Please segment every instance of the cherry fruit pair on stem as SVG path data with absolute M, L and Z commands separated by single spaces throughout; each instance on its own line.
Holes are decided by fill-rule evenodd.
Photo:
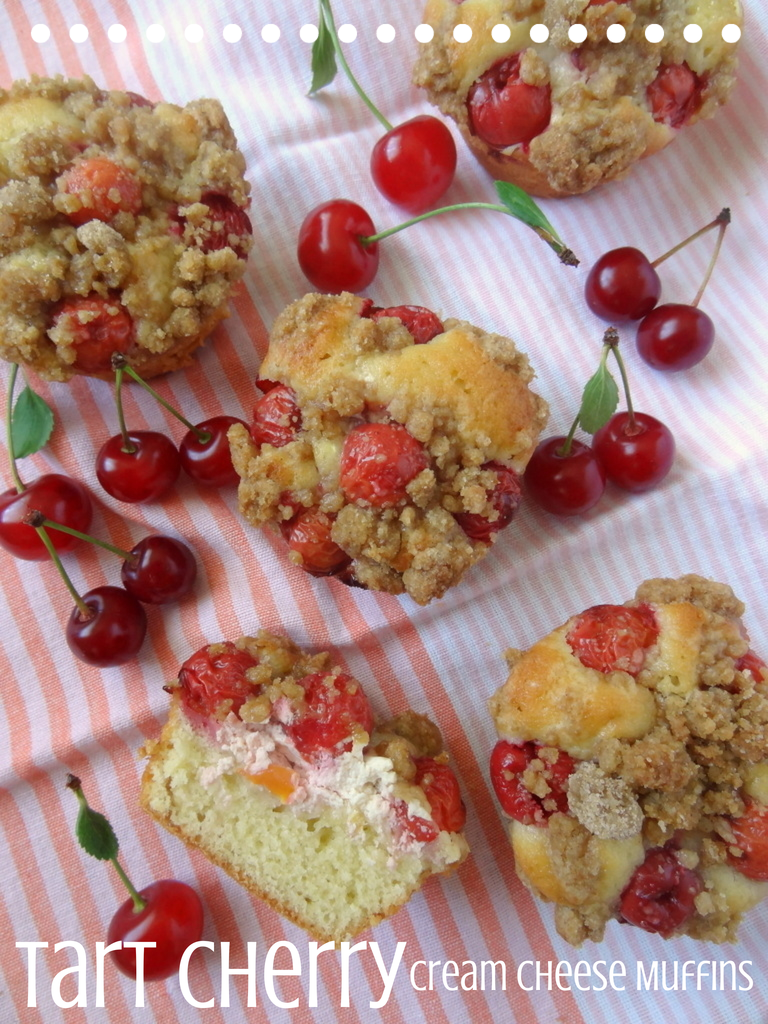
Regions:
M 651 263 L 638 248 L 626 246 L 611 250 L 599 258 L 589 273 L 585 287 L 585 296 L 589 307 L 595 314 L 612 323 L 639 320 L 636 339 L 637 350 L 646 363 L 659 370 L 678 371 L 690 368 L 703 360 L 712 347 L 715 335 L 714 325 L 710 317 L 698 307 L 717 260 L 726 227 L 730 221 L 730 211 L 725 207 L 715 219 Z M 691 304 L 671 303 L 657 305 L 661 292 L 661 281 L 655 268 L 693 241 L 715 227 L 719 228 L 717 243 L 702 283 Z

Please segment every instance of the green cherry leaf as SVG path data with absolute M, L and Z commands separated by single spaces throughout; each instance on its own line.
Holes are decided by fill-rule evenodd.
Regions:
M 322 0 L 319 7 L 318 22 L 318 36 L 312 47 L 311 58 L 312 80 L 309 92 L 310 96 L 319 91 L 334 80 L 337 72 L 337 67 L 333 37 L 328 25 Z
M 117 838 L 109 821 L 103 814 L 92 809 L 89 805 L 82 791 L 80 780 L 70 774 L 66 785 L 74 792 L 79 802 L 80 806 L 75 827 L 76 836 L 82 848 L 91 856 L 100 860 L 114 860 L 117 856 L 119 847 Z
M 494 183 L 500 202 L 508 209 L 511 214 L 534 229 L 538 229 L 549 235 L 558 242 L 562 241 L 554 228 L 534 200 L 522 189 L 508 182 L 496 181 Z
M 603 359 L 595 374 L 587 382 L 584 388 L 579 416 L 579 424 L 586 433 L 593 434 L 603 426 L 610 418 L 618 406 L 619 394 L 616 382 L 608 370 Z
M 31 455 L 43 448 L 50 438 L 54 424 L 53 412 L 44 400 L 27 385 L 20 393 L 15 403 L 11 419 L 11 431 L 14 455 L 17 459 Z

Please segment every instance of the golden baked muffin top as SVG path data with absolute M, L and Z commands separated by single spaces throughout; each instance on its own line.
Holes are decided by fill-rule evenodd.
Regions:
M 546 403 L 528 388 L 534 372 L 511 340 L 456 320 L 443 320 L 421 307 L 375 308 L 370 300 L 346 293 L 336 296 L 310 294 L 292 304 L 276 319 L 258 384 L 266 393 L 256 403 L 251 430 L 232 428 L 233 461 L 241 477 L 240 510 L 253 525 L 280 524 L 294 561 L 316 575 L 335 575 L 348 582 L 394 593 L 408 592 L 419 604 L 443 595 L 488 548 L 499 530 L 510 521 L 520 499 L 519 475 L 524 469 L 547 417 Z
M 242 276 L 251 241 L 245 162 L 219 101 L 199 99 L 183 107 L 163 102 L 153 103 L 133 93 L 101 90 L 92 80 L 57 78 L 20 81 L 0 94 L 0 356 L 27 365 L 48 379 L 65 380 L 77 372 L 100 376 L 110 375 L 110 351 L 122 351 L 137 370 L 148 377 L 189 361 L 189 353 L 227 312 L 226 303 L 234 282 Z

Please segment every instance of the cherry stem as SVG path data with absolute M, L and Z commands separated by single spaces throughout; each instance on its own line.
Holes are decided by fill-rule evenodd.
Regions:
M 166 400 L 131 367 L 127 363 L 124 356 L 120 353 L 114 353 L 112 359 L 112 367 L 117 371 L 121 370 L 125 372 L 142 387 L 160 404 L 185 426 L 194 433 L 201 444 L 205 444 L 210 441 L 212 436 L 210 432 L 202 430 L 195 426 L 188 420 Z
M 691 305 L 697 307 L 711 276 L 718 258 L 726 228 L 730 220 L 730 214 L 728 211 L 728 217 L 720 219 L 718 235 L 713 253 L 702 283 Z
M 79 539 L 96 545 L 116 555 L 129 562 L 133 562 L 137 559 L 131 552 L 127 551 L 96 537 L 80 531 L 76 529 L 49 519 L 41 511 L 30 509 L 24 517 L 24 524 L 36 527 L 46 527 L 66 533 Z
M 525 223 L 544 241 L 556 252 L 563 264 L 570 266 L 577 266 L 580 262 L 573 252 L 544 228 L 537 225 L 532 225 L 518 217 L 505 205 L 481 202 L 464 202 L 435 209 L 414 217 L 392 228 L 387 229 L 370 236 L 360 236 L 360 243 L 365 246 L 372 244 L 392 235 L 414 224 L 434 216 L 449 212 L 471 209 L 484 209 L 503 213 Z
M 721 226 L 721 239 L 724 228 L 730 222 L 731 216 L 729 208 L 723 208 L 714 220 L 698 230 L 651 263 L 651 267 L 655 268 L 670 257 L 695 240 L 712 229 L 717 226 Z
M 606 352 L 610 349 L 617 363 L 621 378 L 627 407 L 628 423 L 625 433 L 629 435 L 635 433 L 636 425 L 635 416 L 630 391 L 629 381 L 624 362 L 619 349 L 619 335 L 615 328 L 611 327 L 606 330 L 604 337 L 604 351 Z
M 98 859 L 109 859 L 112 863 L 119 876 L 129 893 L 134 905 L 134 912 L 139 913 L 146 908 L 147 902 L 139 893 L 131 882 L 118 860 L 117 854 L 105 858 L 102 854 Z M 70 773 L 67 777 L 66 785 L 76 796 L 84 811 L 93 813 L 82 790 L 80 779 Z
M 131 443 L 129 437 L 125 420 L 122 402 L 122 384 L 124 367 L 119 366 L 116 368 L 115 387 L 115 394 L 119 426 L 123 441 L 122 451 L 127 454 L 134 454 L 137 450 L 136 446 Z
M 566 458 L 570 455 L 573 439 L 580 420 L 580 410 L 571 426 L 569 431 L 563 443 L 556 451 L 556 455 Z
M 345 58 L 339 41 L 329 0 L 320 0 L 320 13 L 328 30 L 338 60 L 345 74 L 355 90 L 371 112 L 388 132 L 394 128 L 376 107 L 356 80 Z
M 82 617 L 86 620 L 91 619 L 94 613 L 83 600 L 68 575 L 48 533 L 44 526 L 40 525 L 34 527 L 47 550 Z
M 12 427 L 13 399 L 18 368 L 18 364 L 12 363 L 7 399 L 6 422 L 6 438 L 11 474 L 18 493 L 22 493 L 26 488 L 18 472 L 13 441 Z

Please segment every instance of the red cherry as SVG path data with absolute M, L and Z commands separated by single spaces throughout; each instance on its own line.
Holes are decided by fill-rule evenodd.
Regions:
M 50 318 L 50 330 L 54 332 L 58 339 L 66 340 L 74 346 L 75 355 L 74 368 L 85 373 L 103 373 L 111 370 L 111 357 L 115 352 L 124 353 L 128 351 L 133 341 L 134 327 L 131 315 L 119 301 L 94 293 L 87 296 L 71 296 L 61 300 L 52 307 Z
M 142 603 L 163 604 L 179 600 L 193 589 L 197 572 L 197 564 L 191 550 L 182 542 L 168 536 L 149 535 L 131 549 L 131 560 L 124 562 L 121 571 L 122 583 L 126 590 Z
M 199 650 L 184 662 L 179 673 L 179 683 L 182 702 L 189 711 L 206 716 L 214 716 L 224 701 L 228 702 L 228 709 L 237 715 L 245 700 L 260 693 L 260 686 L 252 682 L 247 676 L 248 671 L 259 663 L 249 652 L 240 649 L 232 642 L 226 641 L 221 643 L 207 645 Z
M 200 202 L 208 207 L 205 233 L 200 245 L 203 252 L 207 253 L 231 247 L 241 259 L 246 259 L 248 251 L 248 241 L 253 232 L 252 223 L 247 213 L 228 196 L 214 191 L 208 191 L 201 195 Z
M 213 417 L 198 423 L 195 430 L 187 431 L 179 447 L 179 456 L 182 469 L 198 483 L 207 486 L 220 488 L 237 484 L 239 477 L 232 463 L 231 452 L 227 435 L 230 426 L 238 422 L 247 427 L 244 421 L 236 417 L 223 415 Z M 210 436 L 205 440 L 200 440 L 197 431 L 201 431 Z
M 420 115 L 392 129 L 377 142 L 373 149 L 371 159 L 371 172 L 376 187 L 389 201 L 413 214 L 422 213 L 434 204 L 447 190 L 453 181 L 457 160 L 457 153 L 452 134 L 443 122 L 430 115 Z
M 562 435 L 540 441 L 531 458 L 523 478 L 527 492 L 534 501 L 546 510 L 557 515 L 568 516 L 584 513 L 597 503 L 604 492 L 606 479 L 605 471 L 591 447 L 577 440 L 572 440 L 569 454 L 563 455 L 561 450 L 566 440 Z
M 694 871 L 683 867 L 671 849 L 657 847 L 648 850 L 644 861 L 636 870 L 620 898 L 619 911 L 624 920 L 647 931 L 669 938 L 695 914 L 695 899 L 703 887 L 702 881 Z
M 444 331 L 444 326 L 438 317 L 427 308 L 415 305 L 401 305 L 392 307 L 382 308 L 371 306 L 367 312 L 361 312 L 361 316 L 376 320 L 386 317 L 399 319 L 411 334 L 415 344 L 425 344 Z
M 60 192 L 77 195 L 81 203 L 81 208 L 66 215 L 71 223 L 79 226 L 93 219 L 109 222 L 118 212 L 138 213 L 142 205 L 142 191 L 141 184 L 133 172 L 109 159 L 101 157 L 84 158 L 66 170 L 57 180 L 57 186 Z
M 294 439 L 301 427 L 301 413 L 298 406 L 295 391 L 286 385 L 276 384 L 271 387 L 256 401 L 253 411 L 253 421 L 249 431 L 256 446 L 269 444 L 276 448 L 283 447 Z
M 504 812 L 515 820 L 527 825 L 545 826 L 550 815 L 556 811 L 563 813 L 568 813 L 566 786 L 567 779 L 575 769 L 575 760 L 563 751 L 559 751 L 554 762 L 543 761 L 545 768 L 540 774 L 544 776 L 551 790 L 544 798 L 535 795 L 524 785 L 523 776 L 534 759 L 540 759 L 541 745 L 530 742 L 516 744 L 501 739 L 495 746 L 490 758 L 490 777 L 495 793 Z
M 296 710 L 296 716 L 285 727 L 287 733 L 302 756 L 311 761 L 322 759 L 325 755 L 335 756 L 352 748 L 354 740 L 361 738 L 362 733 L 370 735 L 373 728 L 373 714 L 366 696 L 356 680 L 344 673 L 314 673 L 297 681 L 305 691 L 304 699 Z
M 24 523 L 25 516 L 32 510 L 40 511 L 46 518 L 86 533 L 92 519 L 92 505 L 89 493 L 82 483 L 65 475 L 52 473 L 43 475 L 29 485 L 20 493 L 13 488 L 0 494 L 0 545 L 16 557 L 27 560 L 44 560 L 50 557 L 48 551 L 34 528 Z M 78 538 L 49 527 L 47 532 L 57 552 L 61 554 L 71 550 L 80 542 Z
M 92 613 L 87 619 L 77 606 L 73 609 L 66 627 L 66 641 L 72 653 L 81 660 L 99 667 L 109 667 L 122 664 L 132 659 L 138 652 L 144 640 L 147 625 L 146 614 L 137 599 L 120 587 L 101 586 L 83 595 L 82 600 Z
M 517 53 L 500 59 L 484 72 L 470 88 L 467 100 L 470 131 L 492 147 L 500 150 L 519 143 L 527 144 L 548 127 L 551 115 L 551 91 L 549 85 L 541 86 L 532 85 L 522 81 L 520 75 L 521 54 Z
M 373 280 L 377 272 L 379 259 L 378 242 L 364 245 L 360 239 L 375 235 L 375 228 L 370 217 L 362 207 L 348 200 L 337 199 L 319 205 L 308 213 L 299 229 L 298 258 L 301 269 L 312 285 L 322 291 L 334 293 L 343 291 L 358 292 L 366 288 Z
M 728 863 L 746 877 L 759 881 L 768 881 L 768 808 L 749 798 L 745 802 L 745 812 L 742 818 L 731 820 L 730 824 L 734 839 L 734 843 L 742 852 L 741 856 L 728 855 Z
M 420 842 L 433 842 L 441 832 L 461 832 L 466 822 L 466 811 L 455 774 L 448 765 L 441 764 L 429 757 L 413 758 L 417 770 L 412 783 L 422 788 L 429 804 L 432 820 L 408 814 L 408 805 L 402 800 L 395 805 L 395 814 L 401 829 L 412 838 Z
M 692 367 L 704 359 L 713 345 L 715 334 L 714 325 L 710 317 L 696 306 L 670 303 L 660 305 L 649 312 L 639 323 L 636 339 L 637 350 L 646 363 L 659 370 L 678 371 Z
M 157 500 L 171 488 L 178 478 L 180 467 L 178 450 L 165 435 L 151 431 L 135 431 L 128 434 L 129 441 L 134 450 L 127 453 L 123 437 L 119 434 L 112 437 L 101 447 L 96 460 L 96 473 L 101 486 L 113 497 L 126 503 L 143 503 Z
M 647 88 L 647 97 L 651 106 L 654 120 L 674 128 L 680 128 L 693 117 L 701 105 L 701 94 L 704 83 L 690 68 L 686 62 L 676 65 L 665 65 L 661 67 L 655 79 Z
M 760 683 L 768 677 L 768 665 L 754 650 L 750 649 L 736 662 L 735 670 L 742 672 L 750 672 L 756 683 Z
M 589 272 L 585 286 L 585 297 L 590 310 L 603 319 L 614 323 L 641 318 L 651 311 L 658 301 L 661 291 L 660 278 L 648 259 L 641 251 L 633 247 L 620 247 L 602 255 Z
M 488 495 L 491 504 L 498 516 L 492 520 L 476 513 L 456 513 L 454 517 L 463 530 L 472 540 L 490 543 L 492 537 L 511 522 L 520 504 L 522 497 L 520 476 L 516 471 L 496 461 L 492 461 L 483 465 L 481 469 L 494 471 L 496 475 L 496 483 Z
M 300 555 L 302 568 L 313 576 L 324 576 L 333 574 L 345 568 L 352 561 L 347 554 L 332 538 L 333 517 L 317 508 L 303 510 L 282 526 L 282 532 L 291 551 Z
M 107 939 L 108 945 L 117 942 L 154 942 L 156 947 L 144 949 L 144 981 L 165 979 L 178 971 L 182 955 L 187 947 L 200 939 L 203 930 L 204 912 L 199 896 L 190 886 L 176 880 L 160 880 L 149 885 L 138 893 L 147 904 L 142 911 L 136 911 L 132 897 L 118 908 L 110 923 Z M 109 953 L 120 972 L 136 978 L 136 949 L 124 948 Z
M 621 488 L 633 492 L 643 492 L 655 486 L 663 480 L 670 471 L 675 456 L 675 444 L 673 436 L 666 426 L 650 415 L 636 412 L 632 421 L 628 412 L 618 412 L 593 436 L 593 449 L 604 469 L 608 479 Z
M 398 423 L 368 423 L 355 427 L 345 438 L 340 460 L 340 485 L 347 499 L 382 508 L 391 507 L 408 499 L 407 485 L 429 465 L 429 458 L 422 444 Z
M 644 666 L 646 650 L 656 642 L 660 630 L 653 609 L 646 604 L 632 607 L 606 604 L 591 607 L 577 616 L 566 637 L 567 641 L 573 652 L 584 666 L 605 673 L 621 670 L 636 677 Z

